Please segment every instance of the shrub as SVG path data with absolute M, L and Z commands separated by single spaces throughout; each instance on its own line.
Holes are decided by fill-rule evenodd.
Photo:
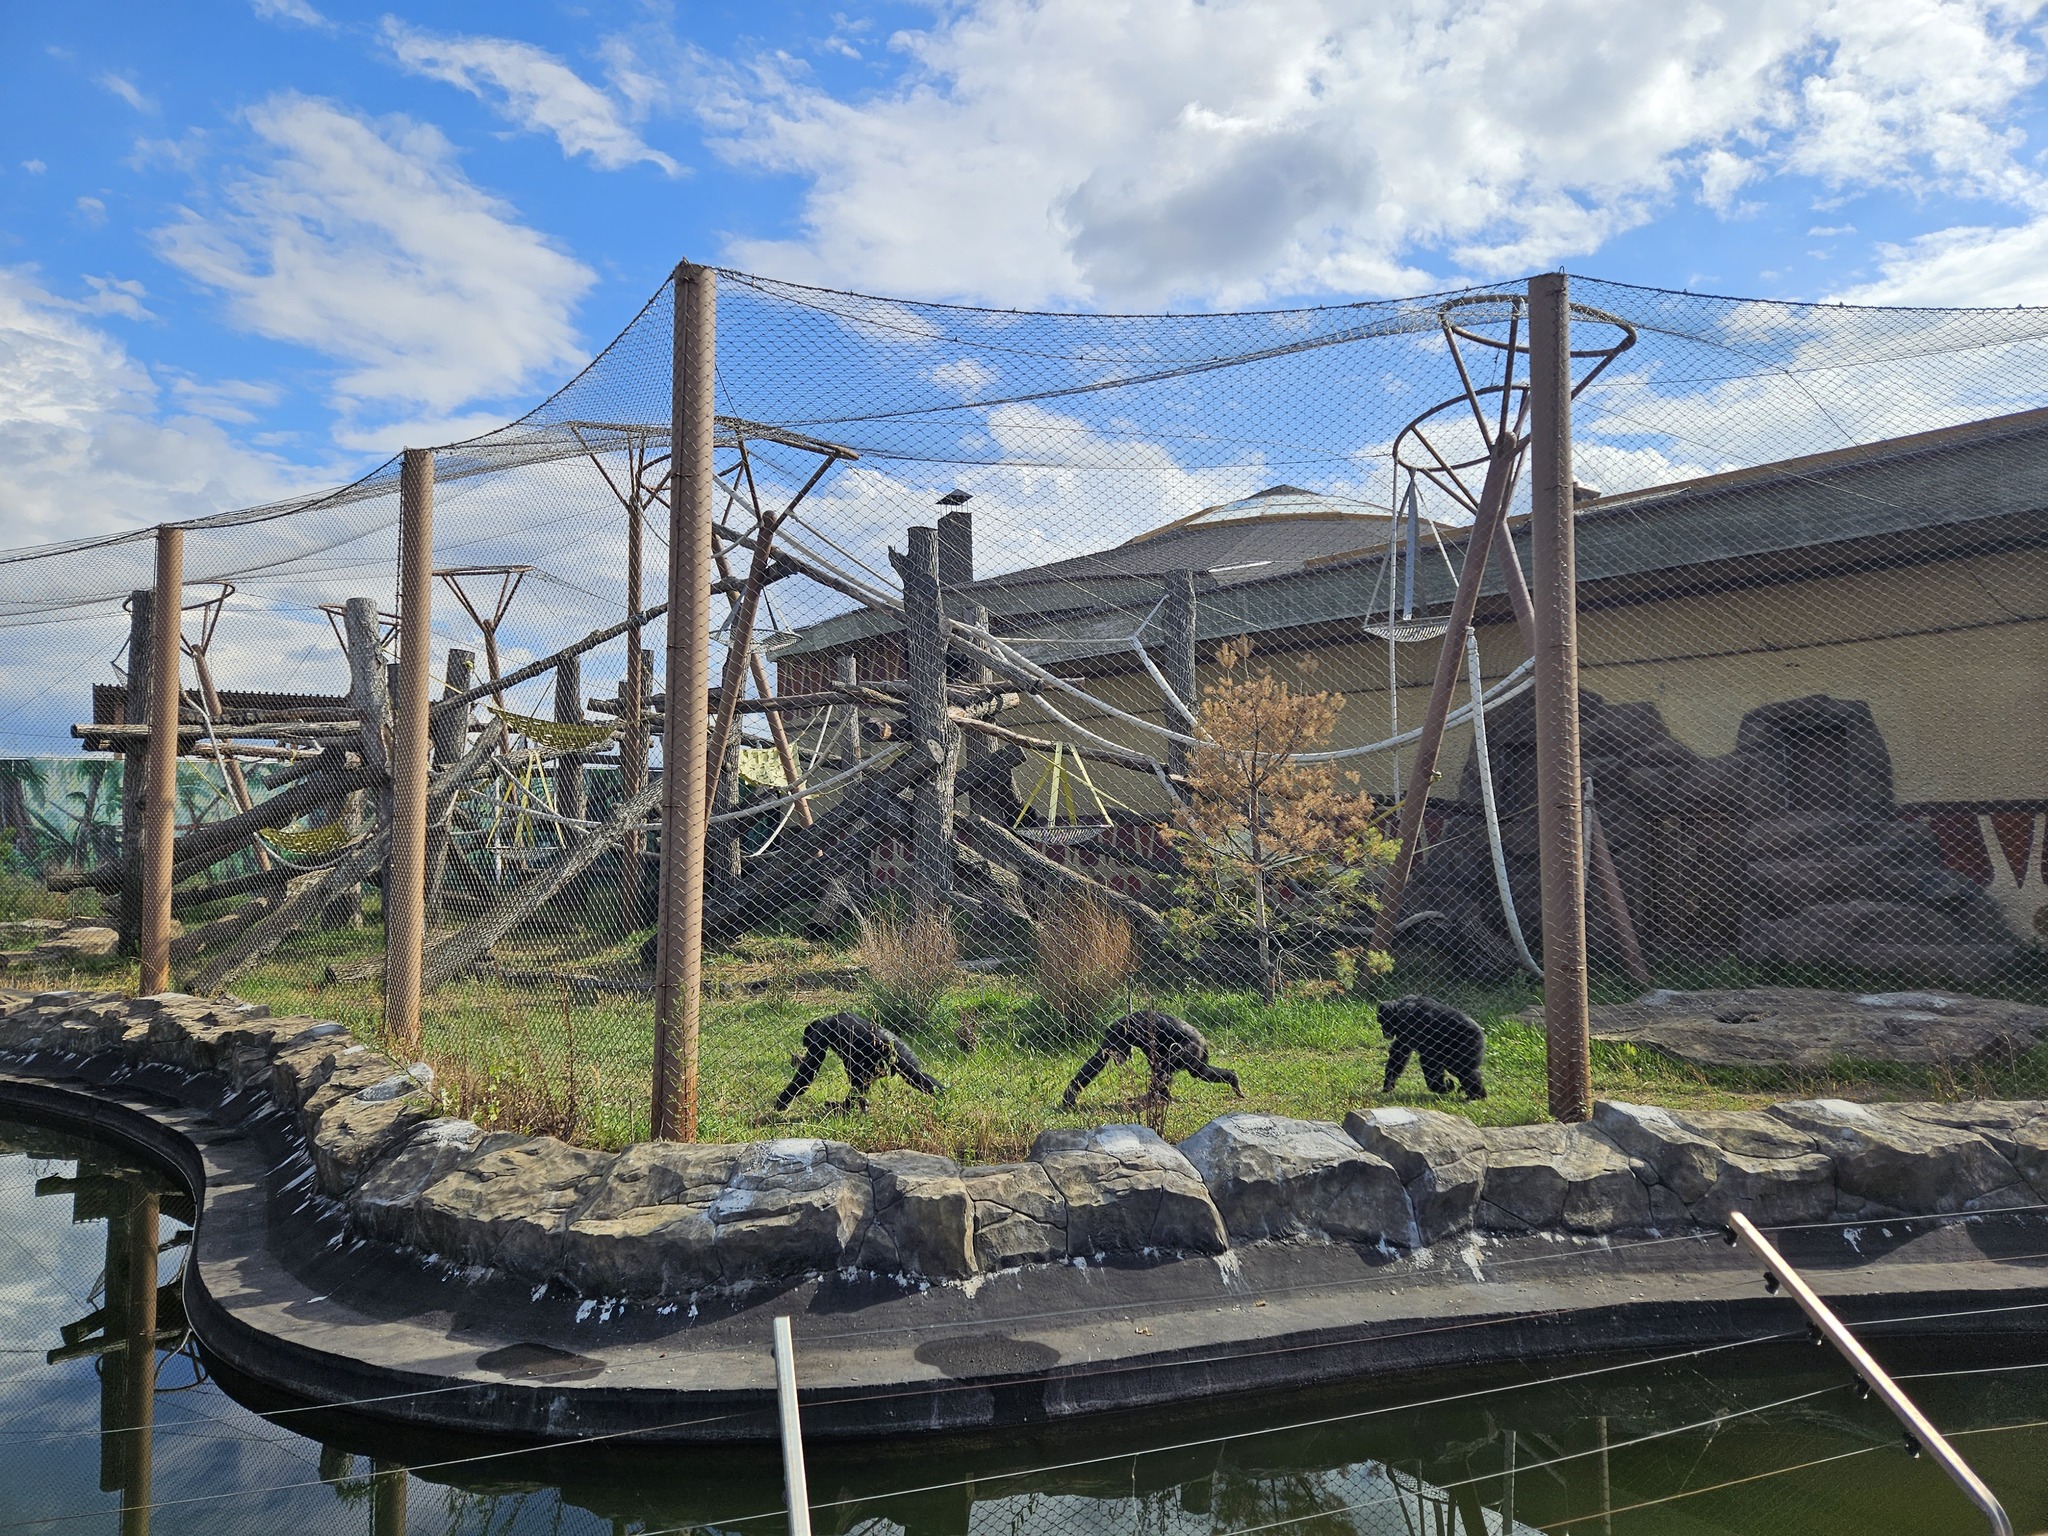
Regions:
M 1099 897 L 1085 892 L 1059 899 L 1034 927 L 1035 979 L 1042 997 L 1072 1035 L 1088 1035 L 1121 995 L 1137 969 L 1135 946 L 1130 921 Z
M 957 938 L 946 915 L 928 911 L 904 921 L 887 916 L 861 918 L 860 954 L 867 970 L 862 989 L 874 1021 L 899 1034 L 916 1034 L 931 1026 L 954 979 L 958 960 Z

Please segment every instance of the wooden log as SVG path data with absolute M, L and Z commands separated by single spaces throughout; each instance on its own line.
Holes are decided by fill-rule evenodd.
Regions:
M 350 677 L 349 697 L 359 727 L 363 760 L 378 777 L 388 777 L 390 770 L 390 704 L 387 672 L 380 653 L 380 618 L 373 599 L 358 597 L 346 601 L 343 618 Z
M 1138 753 L 1118 751 L 1092 743 L 1057 743 L 1050 739 L 1030 735 L 990 720 L 983 720 L 970 712 L 957 710 L 952 713 L 953 721 L 966 730 L 988 736 L 1049 755 L 1058 748 L 1068 754 L 1104 763 L 1155 778 L 1160 768 L 1155 760 Z M 1168 780 L 1177 788 L 1184 788 L 1188 782 L 1184 774 L 1168 773 Z
M 451 845 L 450 829 L 445 820 L 429 826 L 426 849 L 425 896 L 425 926 L 429 932 L 440 922 L 445 894 L 443 888 Z M 459 760 L 465 750 L 470 723 L 467 709 L 436 714 L 432 719 L 433 753 L 436 767 Z M 476 655 L 467 649 L 451 648 L 447 654 L 444 678 L 444 698 L 459 695 L 472 684 Z
M 552 671 L 568 656 L 581 655 L 625 634 L 633 633 L 667 612 L 668 604 L 662 603 L 633 613 L 618 623 L 592 632 L 578 641 L 514 670 L 494 683 L 488 679 L 460 693 L 446 696 L 433 706 L 435 715 L 461 708 L 493 694 L 510 689 Z
M 1165 924 L 1162 915 L 1149 905 L 1071 869 L 1048 856 L 1000 824 L 978 816 L 959 816 L 956 823 L 976 850 L 1027 875 L 1066 888 L 1087 891 L 1136 921 L 1149 939 L 1156 942 L 1165 935 Z
M 952 888 L 953 803 L 959 732 L 947 718 L 947 630 L 940 597 L 936 529 L 914 526 L 907 531 L 907 552 L 900 556 L 892 549 L 888 556 L 903 585 L 905 659 L 909 685 L 906 716 L 909 739 L 931 755 L 937 770 L 912 791 L 912 905 L 917 912 L 942 912 Z
M 1646 988 L 1655 985 L 1644 956 L 1613 855 L 1596 808 L 1593 780 L 1589 777 L 1585 781 L 1583 800 L 1586 837 L 1590 862 L 1612 924 L 1617 947 L 1632 981 Z
M 661 801 L 662 785 L 657 781 L 626 801 L 602 827 L 590 830 L 530 879 L 493 902 L 478 921 L 432 947 L 422 966 L 422 994 L 430 993 L 484 959 L 492 945 L 538 913 L 543 906 L 595 863 L 599 856 L 624 838 L 628 830 L 641 826 Z
M 619 710 L 625 724 L 619 741 L 621 798 L 632 799 L 644 789 L 648 780 L 648 755 L 652 732 L 645 710 L 652 671 L 652 653 L 635 645 L 628 646 L 625 674 L 619 684 Z M 629 829 L 622 844 L 617 931 L 625 934 L 641 926 L 645 901 L 645 873 L 642 856 L 646 845 L 645 833 L 640 828 Z
M 285 900 L 212 960 L 187 985 L 187 990 L 210 996 L 303 929 L 317 923 L 330 905 L 370 877 L 382 864 L 388 851 L 388 826 L 379 829 L 323 871 L 295 882 Z M 434 774 L 428 790 L 427 814 L 430 824 L 446 816 L 456 793 L 488 761 L 502 735 L 502 724 L 493 720 L 459 761 Z
M 206 885 L 175 890 L 173 896 L 174 912 L 189 911 L 215 902 L 280 891 L 289 884 L 293 872 L 278 867 L 233 877 Z

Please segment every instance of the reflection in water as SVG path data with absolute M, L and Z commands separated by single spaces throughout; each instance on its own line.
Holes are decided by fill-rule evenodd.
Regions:
M 1937 1469 L 1904 1456 L 1889 1418 L 1856 1395 L 1839 1361 L 1804 1344 L 1759 1346 L 1561 1381 L 1437 1377 L 972 1440 L 810 1448 L 814 1527 L 823 1536 L 1090 1536 L 1094 1533 L 1218 1536 L 1254 1531 L 1316 1536 L 1521 1536 L 1540 1531 L 1616 1536 L 1650 1533 L 1919 1532 L 1974 1529 L 1969 1512 Z M 251 1533 L 489 1536 L 781 1531 L 779 1466 L 773 1447 L 631 1448 L 620 1443 L 539 1448 L 426 1432 L 275 1400 L 206 1368 L 188 1338 L 176 1275 L 193 1214 L 181 1191 L 119 1150 L 80 1137 L 0 1122 L 0 1532 Z M 1956 1347 L 1883 1350 L 1897 1368 L 1933 1372 L 1912 1389 L 2004 1498 L 2023 1530 L 2048 1525 L 2048 1440 L 2041 1430 L 1971 1434 L 2048 1418 L 2048 1370 L 2027 1369 L 2008 1339 L 1988 1358 L 1962 1361 Z

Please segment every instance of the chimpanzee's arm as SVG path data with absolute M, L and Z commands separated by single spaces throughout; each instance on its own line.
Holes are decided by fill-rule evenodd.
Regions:
M 1106 1041 L 1102 1047 L 1082 1065 L 1066 1089 L 1062 1102 L 1062 1108 L 1072 1109 L 1080 1093 L 1107 1067 L 1117 1054 L 1111 1044 Z
M 827 1048 L 823 1043 L 806 1040 L 806 1051 L 797 1063 L 794 1077 L 776 1099 L 774 1108 L 778 1113 L 786 1110 L 790 1103 L 810 1086 L 817 1076 L 826 1058 Z

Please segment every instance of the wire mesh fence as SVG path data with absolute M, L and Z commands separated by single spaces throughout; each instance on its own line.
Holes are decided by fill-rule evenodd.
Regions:
M 1489 1122 L 1542 1116 L 1541 893 L 1528 304 L 1519 287 L 1248 315 L 1030 315 L 875 298 L 719 273 L 704 975 L 699 1136 L 718 1141 L 793 1131 L 1000 1160 L 1051 1126 L 1144 1118 L 1177 1138 L 1228 1106 L 1325 1119 L 1365 1102 L 1452 1103 Z M 1575 586 L 1595 1092 L 1684 1107 L 1813 1094 L 1908 1098 L 2043 1094 L 2048 763 L 2048 312 L 1896 310 L 1730 300 L 1573 279 Z M 421 1048 L 454 1112 L 614 1146 L 650 1133 L 670 570 L 673 283 L 578 378 L 511 427 L 436 452 L 430 790 Z M 400 474 L 397 460 L 339 492 L 186 525 L 174 982 L 381 1030 Z M 151 548 L 147 533 L 0 557 L 4 708 L 10 971 L 30 985 L 121 985 L 136 943 Z M 1428 992 L 1477 1020 L 1485 1062 L 1388 1042 L 1378 1004 Z

